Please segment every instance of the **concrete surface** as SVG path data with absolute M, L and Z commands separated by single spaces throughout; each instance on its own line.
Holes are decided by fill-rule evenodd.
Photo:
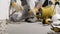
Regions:
M 8 24 L 7 29 L 8 34 L 48 34 L 46 33 L 52 31 L 50 30 L 50 26 L 43 26 L 42 24 L 38 23 L 22 23 L 21 21 L 21 24 Z

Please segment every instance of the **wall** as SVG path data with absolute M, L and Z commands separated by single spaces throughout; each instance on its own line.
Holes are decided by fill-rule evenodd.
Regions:
M 10 18 L 8 17 L 9 13 L 8 15 L 9 11 L 9 8 L 10 0 L 0 0 L 0 20 L 6 19 Z

